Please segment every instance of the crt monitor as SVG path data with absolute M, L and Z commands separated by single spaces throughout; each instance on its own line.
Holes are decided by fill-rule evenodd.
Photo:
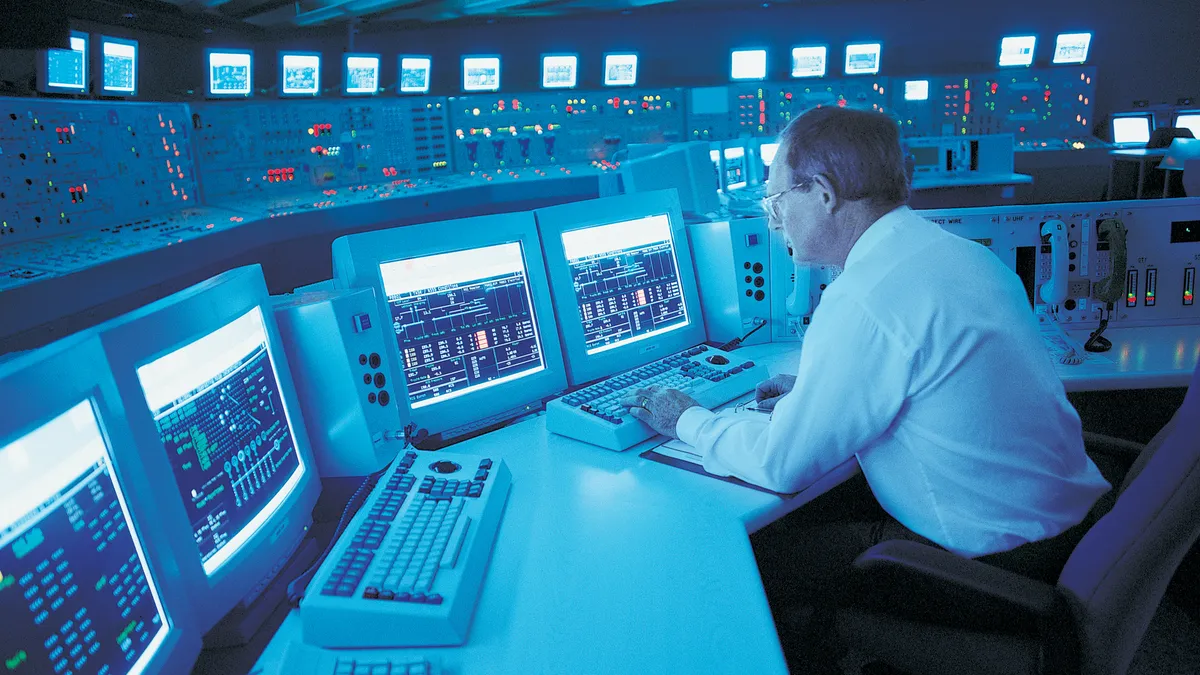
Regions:
M 770 168 L 774 160 L 778 150 L 779 145 L 776 141 L 769 143 L 762 143 L 759 147 L 759 154 L 762 164 L 762 178 L 761 182 L 765 184 L 770 176 Z
M 1187 111 L 1182 111 L 1177 114 L 1174 124 L 1174 128 L 1185 128 L 1191 131 L 1194 138 L 1200 139 L 1200 110 L 1191 110 Z
M 1112 132 L 1112 142 L 1117 145 L 1124 146 L 1145 146 L 1149 141 L 1154 127 L 1153 114 L 1148 113 L 1134 113 L 1114 115 L 1111 122 Z
M 88 33 L 71 30 L 66 48 L 53 48 L 38 52 L 37 81 L 39 91 L 49 93 L 86 93 L 88 88 Z
M 201 630 L 208 631 L 261 583 L 271 580 L 305 536 L 320 487 L 284 350 L 281 345 L 261 267 L 254 265 L 233 269 L 98 327 L 136 441 L 152 484 L 158 512 L 170 524 L 166 536 L 179 562 L 181 582 L 187 590 Z
M 667 190 L 582 201 L 536 210 L 570 383 L 578 385 L 641 365 L 703 342 L 706 337 L 685 227 L 674 190 Z
M 646 146 L 660 148 L 658 153 L 629 159 L 621 164 L 621 176 L 624 193 L 641 193 L 672 188 L 677 191 L 682 213 L 689 218 L 705 218 L 706 214 L 718 211 L 720 206 L 717 190 L 713 188 L 713 169 L 708 157 L 708 144 L 703 142 L 691 142 L 666 146 Z
M 744 147 L 740 146 L 723 148 L 723 165 L 722 181 L 723 189 L 727 192 L 732 192 L 746 187 L 747 183 L 746 160 L 746 152 Z
M 190 671 L 200 651 L 200 633 L 192 620 L 171 550 L 163 545 L 162 523 L 146 490 L 148 482 L 123 415 L 123 409 L 98 340 L 86 331 L 0 364 L 0 392 L 5 402 L 0 421 L 0 616 L 4 617 L 0 645 L 5 674 L 104 673 L 111 675 L 168 675 Z
M 406 385 L 408 397 L 397 396 L 397 404 L 411 408 L 411 419 L 429 434 L 442 434 L 445 439 L 465 434 L 470 425 L 513 418 L 539 408 L 541 400 L 566 388 L 561 354 L 535 221 L 530 212 L 493 215 L 402 227 L 339 237 L 333 244 L 334 279 L 339 288 L 374 288 L 381 315 L 389 319 L 396 339 L 388 341 L 397 372 L 391 378 Z

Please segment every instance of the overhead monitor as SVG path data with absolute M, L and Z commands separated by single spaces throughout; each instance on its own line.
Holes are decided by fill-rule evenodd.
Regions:
M 687 237 L 675 190 L 662 190 L 565 204 L 536 210 L 570 382 L 577 385 L 635 367 L 703 342 L 705 335 Z
M 637 84 L 638 66 L 638 55 L 634 53 L 610 53 L 604 55 L 604 86 L 633 86 Z
M 179 562 L 181 583 L 185 584 L 202 630 L 208 630 L 253 588 L 268 581 L 306 533 L 320 485 L 260 266 L 256 265 L 231 270 L 98 327 L 146 470 L 153 484 L 158 511 L 175 526 L 168 535 Z
M 412 421 L 430 434 L 458 435 L 455 429 L 485 419 L 515 417 L 536 408 L 541 399 L 566 388 L 560 349 L 534 218 L 529 212 L 493 215 L 350 235 L 336 239 L 333 248 L 335 283 L 342 288 L 374 287 L 381 314 L 389 318 L 395 339 L 388 342 L 398 371 L 391 378 L 409 394 L 398 398 L 411 408 Z
M 1066 33 L 1057 35 L 1053 60 L 1053 64 L 1081 64 L 1087 61 L 1092 33 Z
M 284 52 L 280 56 L 280 94 L 284 96 L 317 96 L 320 92 L 320 75 L 321 55 L 316 53 Z
M 696 141 L 657 146 L 658 151 L 635 155 L 631 145 L 631 158 L 621 163 L 621 182 L 625 193 L 653 192 L 657 190 L 676 189 L 681 209 L 685 218 L 705 219 L 707 214 L 720 211 L 719 191 L 719 179 L 710 159 L 710 151 L 708 142 Z M 656 147 L 648 144 L 647 149 Z
M 464 56 L 462 60 L 463 72 L 462 89 L 467 92 L 496 91 L 500 90 L 500 58 L 496 56 Z
M 431 71 L 431 56 L 424 56 L 409 55 L 399 57 L 399 63 L 400 77 L 398 89 L 399 93 L 428 93 L 430 89 Z
M 747 183 L 745 148 L 740 146 L 723 148 L 724 169 L 723 178 L 723 187 L 726 192 L 732 192 L 746 187 Z
M 137 91 L 137 77 L 138 45 L 137 41 L 101 36 L 102 66 L 102 90 L 105 94 L 121 96 L 135 96 Z
M 1153 113 L 1146 113 L 1127 113 L 1114 115 L 1111 122 L 1112 134 L 1112 142 L 1117 145 L 1126 146 L 1145 146 L 1149 141 L 1154 128 Z
M 929 99 L 929 80 L 907 80 L 904 84 L 904 99 L 907 101 L 924 101 Z
M 69 35 L 68 49 L 48 49 L 39 53 L 38 74 L 39 90 L 48 93 L 83 93 L 87 92 L 88 33 L 72 30 Z
M 827 69 L 827 46 L 808 46 L 806 47 L 793 47 L 792 52 L 792 63 L 791 74 L 793 78 L 824 77 Z
M 1036 41 L 1036 36 L 1030 35 L 1026 36 L 1009 36 L 1002 39 L 998 63 L 999 67 L 1020 66 L 1029 66 L 1033 63 Z
M 542 56 L 542 87 L 547 89 L 568 88 L 573 88 L 577 85 L 578 62 L 578 55 L 559 54 L 555 55 L 549 54 Z
M 1174 128 L 1185 128 L 1190 130 L 1195 138 L 1200 139 L 1200 110 L 1192 110 L 1188 111 L 1180 111 L 1176 116 L 1174 124 Z
M 0 647 L 6 673 L 106 673 L 110 675 L 168 675 L 190 671 L 200 651 L 200 630 L 193 622 L 170 549 L 162 545 L 162 527 L 168 524 L 157 513 L 101 347 L 93 334 L 84 332 L 15 358 L 0 366 L 0 391 L 21 393 L 6 397 L 0 421 L 0 616 L 4 616 Z
M 844 71 L 846 75 L 856 75 L 877 74 L 880 69 L 881 45 L 877 43 L 867 43 L 863 44 L 850 44 L 846 46 Z
M 731 55 L 731 69 L 730 74 L 731 80 L 762 80 L 766 78 L 767 70 L 767 53 L 765 49 L 751 49 L 749 50 L 732 50 Z
M 352 96 L 373 95 L 379 92 L 380 72 L 380 56 L 376 54 L 345 54 L 343 57 L 344 61 L 343 78 L 343 94 Z
M 213 50 L 206 51 L 208 97 L 247 97 L 251 95 L 253 84 L 253 74 L 252 70 L 253 54 L 249 51 Z

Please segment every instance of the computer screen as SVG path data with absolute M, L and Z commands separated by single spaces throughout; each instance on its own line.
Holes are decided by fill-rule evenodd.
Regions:
M 281 70 L 280 91 L 283 96 L 314 96 L 320 93 L 320 64 L 321 58 L 319 54 L 305 53 L 281 53 Z
M 1080 64 L 1086 62 L 1091 41 L 1092 33 L 1071 33 L 1067 34 L 1059 34 L 1056 39 L 1055 53 L 1053 59 L 1053 64 Z
M 105 323 L 97 328 L 123 400 L 140 456 L 151 482 L 157 511 L 170 523 L 169 540 L 201 629 L 207 632 L 255 587 L 270 581 L 305 535 L 320 488 L 298 402 L 260 266 L 254 265 L 232 270 Z
M 638 55 L 633 53 L 613 53 L 604 55 L 604 85 L 609 86 L 636 86 L 637 78 Z
M 290 427 L 268 346 L 261 308 L 256 307 L 230 323 L 137 368 L 137 376 L 188 513 L 195 544 L 205 572 L 210 575 L 220 569 L 277 510 L 303 477 L 304 467 Z
M 1191 111 L 1182 111 L 1177 114 L 1174 124 L 1175 128 L 1185 128 L 1190 130 L 1195 138 L 1200 139 L 1200 110 L 1195 110 Z
M 400 93 L 426 93 L 430 90 L 431 57 L 425 56 L 400 56 L 399 60 L 400 64 L 400 81 L 398 89 Z
M 580 384 L 655 360 L 704 341 L 705 334 L 686 233 L 674 189 L 572 203 L 536 210 L 571 384 Z
M 1150 113 L 1145 114 L 1119 115 L 1112 117 L 1112 142 L 1118 145 L 1144 145 L 1148 143 L 1153 129 L 1153 119 Z
M 68 49 L 48 49 L 43 52 L 39 64 L 39 90 L 46 92 L 84 93 L 87 88 L 87 49 L 88 37 L 87 33 L 72 30 L 69 35 Z
M 755 49 L 753 50 L 735 50 L 731 52 L 731 80 L 765 80 L 767 67 L 767 54 L 765 49 Z
M 119 95 L 132 96 L 136 94 L 137 86 L 137 63 L 138 51 L 137 40 L 126 40 L 101 36 L 102 52 L 102 88 L 105 93 Z
M 907 80 L 904 84 L 904 99 L 907 101 L 924 101 L 929 99 L 929 80 Z
M 521 242 L 502 244 L 382 263 L 379 270 L 403 364 L 411 407 L 415 409 L 541 372 L 546 369 Z
M 1036 40 L 1036 36 L 1009 36 L 1002 39 L 998 63 L 999 67 L 1018 66 L 1029 66 L 1033 63 Z
M 500 58 L 496 56 L 467 56 L 462 59 L 463 69 L 463 90 L 468 92 L 481 91 L 498 91 L 500 87 Z
M 578 56 L 574 55 L 542 55 L 542 87 L 547 89 L 554 88 L 574 88 L 577 82 Z
M 541 400 L 566 388 L 559 340 L 534 215 L 518 212 L 407 226 L 339 237 L 333 244 L 334 282 L 339 289 L 373 287 L 381 315 L 388 318 L 396 339 L 387 342 L 396 372 L 390 374 L 397 390 L 409 395 L 395 397 L 417 426 L 431 434 L 455 437 L 462 427 L 487 419 L 503 420 L 519 416 L 539 407 Z
M 208 50 L 207 55 L 208 77 L 208 95 L 213 97 L 236 96 L 245 97 L 251 95 L 253 79 L 252 66 L 253 54 L 248 51 L 234 51 Z
M 747 184 L 747 176 L 745 162 L 745 149 L 741 147 L 723 148 L 724 166 L 724 175 L 723 179 L 724 189 L 728 192 L 744 188 Z
M 774 160 L 778 150 L 779 143 L 764 143 L 759 146 L 759 154 L 762 164 L 762 182 L 766 183 L 770 176 L 770 168 Z
M 0 648 L 6 673 L 107 673 L 111 675 L 146 675 L 188 672 L 200 651 L 200 632 L 191 621 L 182 591 L 171 573 L 175 561 L 161 545 L 158 518 L 145 494 L 137 494 L 147 486 L 100 345 L 92 335 L 78 334 L 0 365 L 0 390 L 22 392 L 7 400 L 0 421 L 0 616 L 4 617 Z
M 917 170 L 935 170 L 939 167 L 940 161 L 940 146 L 932 145 L 934 146 L 922 146 L 910 147 L 909 151 L 912 155 L 914 159 L 914 165 Z
M 369 95 L 376 94 L 379 88 L 380 57 L 376 54 L 346 54 L 344 58 L 344 93 L 348 95 Z
M 851 44 L 846 46 L 845 61 L 845 66 L 844 70 L 846 75 L 869 74 L 878 74 L 880 67 L 881 45 L 877 43 Z
M 825 77 L 827 65 L 827 46 L 811 46 L 809 47 L 796 47 L 792 49 L 792 68 L 791 73 L 793 78 L 816 77 Z

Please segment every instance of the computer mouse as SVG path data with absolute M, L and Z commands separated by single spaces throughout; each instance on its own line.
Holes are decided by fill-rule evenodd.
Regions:
M 715 365 L 725 365 L 730 363 L 729 359 L 719 354 L 714 354 L 704 359 L 708 362 Z

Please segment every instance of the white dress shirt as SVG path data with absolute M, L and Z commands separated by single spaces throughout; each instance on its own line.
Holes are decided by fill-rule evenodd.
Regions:
M 1084 451 L 1079 417 L 1066 398 L 1018 277 L 984 246 L 951 234 L 902 206 L 876 221 L 852 247 L 841 275 L 828 286 L 805 334 L 795 388 L 777 402 L 773 415 L 715 413 L 694 406 L 683 414 L 676 429 L 681 439 L 699 449 L 707 472 L 735 477 L 781 492 L 799 491 L 854 455 L 881 507 L 907 528 L 958 554 L 971 557 L 1009 550 L 1027 542 L 1049 538 L 1080 522 L 1108 485 Z

